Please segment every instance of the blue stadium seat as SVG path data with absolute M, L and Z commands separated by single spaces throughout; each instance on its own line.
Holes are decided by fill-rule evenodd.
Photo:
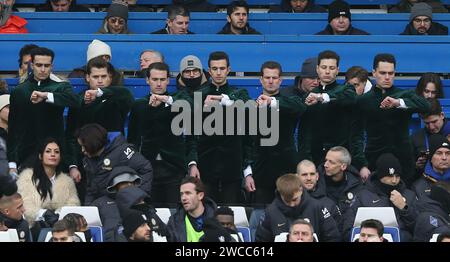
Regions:
M 103 234 L 102 227 L 98 226 L 90 226 L 88 227 L 91 232 L 92 236 L 92 242 L 103 242 Z
M 239 233 L 241 233 L 243 238 L 244 242 L 252 242 L 251 237 L 250 229 L 248 227 L 244 227 L 238 226 L 236 227 Z

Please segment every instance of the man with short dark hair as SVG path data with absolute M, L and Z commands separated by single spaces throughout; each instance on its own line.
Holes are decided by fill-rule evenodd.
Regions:
M 369 35 L 369 33 L 362 30 L 356 28 L 351 25 L 351 16 L 350 7 L 348 3 L 344 1 L 340 0 L 334 0 L 328 7 L 328 24 L 324 30 L 315 34 L 320 35 Z
M 63 219 L 56 222 L 53 226 L 52 231 L 51 229 L 52 237 L 49 242 L 75 242 L 74 239 L 75 233 L 70 226 L 69 222 Z
M 24 218 L 25 208 L 23 204 L 22 196 L 18 193 L 13 194 L 8 196 L 7 195 L 0 197 L 0 216 L 4 222 L 5 226 L 11 229 L 16 229 L 19 237 L 19 241 L 24 242 L 31 242 L 31 235 L 28 222 Z
M 31 51 L 33 74 L 23 83 L 17 86 L 12 92 L 10 98 L 9 130 L 8 141 L 8 158 L 10 162 L 10 172 L 17 172 L 17 167 L 23 166 L 24 167 L 31 165 L 32 157 L 37 156 L 36 147 L 40 141 L 48 137 L 52 137 L 60 141 L 65 141 L 64 130 L 64 120 L 63 115 L 65 107 L 79 107 L 79 102 L 69 82 L 64 81 L 51 73 L 53 68 L 54 54 L 52 50 L 45 48 L 36 48 Z M 62 152 L 65 152 L 66 148 L 62 146 Z
M 440 103 L 438 99 L 430 99 L 431 108 L 430 112 L 419 114 L 424 124 L 424 128 L 418 130 L 410 136 L 413 148 L 414 156 L 416 160 L 416 169 L 418 175 L 422 173 L 429 156 L 430 146 L 430 136 L 434 134 L 438 134 L 442 135 L 446 137 L 450 134 L 450 123 L 446 119 Z
M 347 71 L 345 75 L 345 80 L 347 84 L 354 86 L 357 95 L 362 95 L 363 93 L 367 93 L 372 87 L 372 85 L 368 77 L 368 73 L 367 70 L 362 67 L 358 66 L 351 66 Z
M 175 113 L 171 112 L 173 103 L 179 100 L 183 100 L 192 103 L 192 101 L 187 93 L 183 90 L 173 93 L 169 93 L 167 89 L 170 79 L 170 74 L 168 64 L 156 62 L 150 65 L 147 71 L 147 82 L 150 87 L 150 91 L 148 95 L 138 100 L 133 104 L 130 115 L 128 134 L 128 141 L 138 147 L 140 152 L 152 163 L 154 176 L 152 192 L 152 202 L 162 205 L 166 204 L 175 205 L 179 200 L 179 183 L 186 173 L 198 173 L 196 151 L 191 142 L 191 136 L 178 135 L 174 135 L 171 129 L 173 119 L 178 115 Z
M 355 242 L 385 242 L 384 238 L 383 237 L 384 230 L 384 226 L 379 220 L 373 219 L 369 219 L 362 222 L 361 225 L 360 235 L 359 239 L 355 240 Z
M 412 7 L 409 20 L 409 24 L 405 28 L 404 32 L 401 33 L 401 35 L 448 35 L 448 27 L 439 23 L 432 21 L 433 17 L 432 16 L 432 7 L 424 2 L 415 3 Z
M 28 77 L 29 64 L 31 61 L 31 50 L 38 47 L 37 45 L 31 44 L 26 44 L 20 49 L 19 54 L 19 61 L 18 59 L 19 65 L 19 72 L 18 70 L 19 83 L 23 83 Z
M 182 6 L 179 5 L 169 6 L 168 12 L 168 16 L 166 22 L 166 28 L 161 29 L 151 33 L 153 34 L 195 34 L 188 30 L 189 26 L 190 18 L 190 12 Z
M 270 7 L 269 12 L 270 13 L 321 13 L 325 13 L 326 9 L 319 5 L 315 4 L 315 0 L 282 0 L 280 4 L 281 5 L 274 5 Z
M 315 242 L 314 235 L 314 229 L 310 222 L 307 221 L 303 219 L 297 219 L 291 224 L 288 236 L 287 237 L 287 242 Z
M 413 113 L 424 113 L 430 111 L 430 106 L 429 102 L 415 94 L 414 90 L 406 90 L 398 88 L 394 86 L 396 60 L 394 56 L 390 54 L 377 54 L 374 59 L 373 66 L 373 75 L 377 84 L 369 92 L 357 97 L 357 106 L 355 111 L 360 114 L 359 119 L 361 120 L 355 127 L 356 133 L 359 133 L 359 137 L 363 137 L 364 128 L 367 134 L 367 143 L 365 149 L 365 154 L 370 170 L 374 170 L 376 161 L 381 154 L 391 152 L 399 159 L 403 172 L 402 180 L 409 186 L 414 180 L 414 166 L 411 144 L 409 138 L 409 123 Z
M 202 182 L 197 177 L 186 177 L 181 181 L 180 194 L 181 203 L 176 212 L 171 216 L 167 225 L 170 235 L 170 242 L 199 242 L 200 238 L 204 235 L 203 227 L 205 219 L 214 217 L 214 214 L 217 207 L 213 200 L 205 196 L 205 188 Z
M 241 0 L 237 0 L 230 3 L 227 7 L 227 22 L 222 29 L 218 34 L 223 34 L 242 35 L 240 34 L 260 35 L 261 33 L 257 31 L 249 25 L 248 20 L 249 11 L 249 7 L 246 1 Z
M 272 202 L 274 197 L 275 185 L 277 178 L 283 174 L 295 172 L 296 165 L 298 162 L 298 155 L 296 151 L 294 140 L 294 134 L 296 123 L 298 119 L 307 108 L 300 97 L 296 96 L 287 97 L 280 95 L 280 88 L 282 81 L 282 67 L 278 62 L 272 61 L 268 61 L 262 64 L 260 72 L 261 74 L 260 80 L 263 91 L 256 101 L 259 107 L 267 107 L 267 119 L 271 114 L 270 110 L 277 110 L 279 114 L 279 132 L 277 144 L 270 146 L 266 146 L 262 143 L 263 139 L 266 135 L 259 131 L 254 138 L 252 160 L 252 173 L 245 174 L 246 188 L 248 192 L 255 192 L 254 198 L 254 202 L 258 204 L 266 204 Z M 258 119 L 262 119 L 264 111 L 258 110 Z

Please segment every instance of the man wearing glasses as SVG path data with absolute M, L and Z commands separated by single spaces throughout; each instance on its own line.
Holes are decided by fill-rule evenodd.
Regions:
M 404 32 L 401 33 L 401 35 L 448 35 L 448 27 L 436 22 L 432 22 L 432 7 L 425 3 L 416 3 L 411 9 L 410 19 L 410 23 L 406 26 Z
M 122 2 L 114 2 L 108 7 L 107 15 L 104 20 L 102 27 L 98 31 L 97 33 L 104 34 L 128 34 L 132 33 L 128 30 L 127 24 L 128 18 L 128 7 L 126 3 Z
M 199 58 L 193 55 L 188 55 L 183 58 L 180 63 L 180 72 L 176 79 L 177 79 L 176 85 L 178 89 L 182 89 L 186 88 L 186 91 L 192 95 L 192 93 L 198 90 L 200 86 L 204 84 L 208 81 L 208 77 L 203 70 L 202 64 Z

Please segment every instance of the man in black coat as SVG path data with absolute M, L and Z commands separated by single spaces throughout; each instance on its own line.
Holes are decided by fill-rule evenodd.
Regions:
M 170 6 L 168 11 L 168 15 L 165 28 L 152 32 L 152 34 L 195 34 L 188 30 L 190 17 L 190 12 L 182 6 Z
M 385 153 L 378 158 L 376 165 L 376 170 L 365 184 L 365 188 L 358 193 L 356 202 L 352 207 L 356 212 L 359 207 L 393 207 L 395 212 L 400 231 L 400 238 L 402 242 L 407 242 L 412 241 L 412 234 L 417 214 L 416 209 L 416 194 L 412 191 L 406 188 L 405 184 L 400 178 L 402 171 L 401 166 L 397 158 L 392 153 Z
M 416 220 L 416 224 L 414 234 L 414 241 L 428 242 L 435 233 L 441 233 L 450 231 L 450 184 L 447 182 L 439 182 L 432 186 L 430 196 L 429 198 L 423 198 L 418 201 L 418 210 L 420 213 Z
M 22 196 L 17 192 L 10 195 L 5 195 L 0 198 L 0 220 L 2 220 L 5 226 L 11 229 L 16 229 L 20 242 L 31 242 L 31 235 L 28 222 L 24 218 L 25 208 L 24 208 Z
M 275 5 L 270 7 L 269 12 L 270 13 L 325 13 L 326 9 L 319 5 L 316 5 L 314 0 L 282 0 L 280 4 L 281 5 Z
M 229 4 L 227 8 L 227 22 L 222 29 L 218 34 L 232 34 L 236 35 L 245 34 L 256 35 L 260 35 L 261 33 L 257 31 L 249 25 L 248 21 L 249 7 L 246 1 L 238 0 L 239 1 L 234 1 Z
M 345 2 L 340 0 L 336 0 L 329 5 L 328 16 L 328 24 L 325 29 L 315 34 L 318 35 L 369 35 L 369 33 L 359 29 L 355 28 L 351 25 L 351 17 L 350 6 Z
M 97 124 L 88 124 L 83 127 L 77 132 L 76 136 L 84 154 L 83 165 L 87 175 L 87 193 L 85 199 L 85 204 L 88 205 L 97 198 L 104 196 L 108 194 L 107 189 L 109 182 L 109 174 L 116 166 L 127 166 L 135 170 L 141 179 L 142 183 L 139 187 L 150 195 L 151 191 L 151 186 L 153 178 L 153 170 L 150 162 L 134 149 L 133 145 L 126 142 L 125 138 L 118 132 L 107 132 L 104 128 Z
M 255 241 L 260 242 L 273 242 L 276 236 L 284 232 L 289 232 L 290 226 L 294 221 L 301 218 L 310 222 L 318 236 L 319 241 L 324 242 L 336 242 L 341 240 L 341 236 L 335 222 L 330 213 L 321 203 L 310 197 L 308 193 L 302 189 L 300 178 L 295 174 L 286 174 L 277 179 L 276 184 L 278 193 L 272 203 L 265 209 L 265 217 L 257 229 Z
M 401 33 L 401 35 L 448 35 L 448 27 L 436 22 L 432 22 L 432 7 L 426 3 L 420 2 L 422 3 L 417 3 L 412 6 L 410 15 L 409 24 L 405 28 L 404 32 Z

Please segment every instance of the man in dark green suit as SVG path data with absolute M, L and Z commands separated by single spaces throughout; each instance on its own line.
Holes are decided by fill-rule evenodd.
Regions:
M 64 121 L 63 114 L 65 107 L 77 107 L 79 104 L 76 96 L 70 83 L 62 80 L 51 73 L 53 68 L 54 54 L 52 50 L 45 48 L 36 48 L 31 51 L 31 66 L 33 73 L 28 77 L 26 81 L 16 87 L 11 94 L 10 99 L 9 127 L 8 144 L 8 154 L 10 173 L 17 173 L 17 167 L 23 168 L 32 165 L 32 157 L 37 156 L 36 147 L 44 138 L 52 137 L 60 141 L 62 148 L 62 153 L 66 151 L 64 145 Z
M 415 94 L 414 90 L 404 90 L 394 86 L 396 60 L 394 56 L 390 54 L 377 54 L 374 59 L 372 72 L 376 82 L 376 86 L 362 96 L 358 97 L 356 111 L 360 113 L 361 123 L 367 134 L 367 143 L 365 153 L 369 166 L 369 170 L 374 170 L 376 161 L 379 156 L 384 153 L 392 153 L 399 159 L 403 171 L 402 178 L 406 184 L 411 184 L 414 176 L 414 164 L 412 148 L 409 136 L 409 123 L 413 113 L 424 113 L 430 111 L 430 104 L 426 99 Z M 362 136 L 363 130 L 362 128 L 360 134 Z
M 282 82 L 282 67 L 278 62 L 272 61 L 267 61 L 261 67 L 261 76 L 260 81 L 263 88 L 263 92 L 256 101 L 260 107 L 268 107 L 269 111 L 265 112 L 258 109 L 258 117 L 248 120 L 258 119 L 257 122 L 261 121 L 261 114 L 267 113 L 270 125 L 276 125 L 278 122 L 278 126 L 272 126 L 272 133 L 269 135 L 262 135 L 260 131 L 254 138 L 253 159 L 252 174 L 245 174 L 246 188 L 248 192 L 255 192 L 255 203 L 259 204 L 264 203 L 264 204 L 271 203 L 275 196 L 276 182 L 279 177 L 287 173 L 295 173 L 298 160 L 298 156 L 294 141 L 294 133 L 298 117 L 306 110 L 306 106 L 302 101 L 301 97 L 297 96 L 292 96 L 288 97 L 280 94 L 280 86 Z M 261 143 L 261 139 L 270 136 L 275 136 L 273 127 L 278 129 L 278 140 L 276 144 L 272 146 L 265 146 Z M 269 110 L 278 110 L 276 115 L 271 114 Z M 272 116 L 278 117 L 278 121 L 273 121 Z
M 132 107 L 128 131 L 128 141 L 134 144 L 145 157 L 151 162 L 153 169 L 152 202 L 156 204 L 161 204 L 167 207 L 167 204 L 175 206 L 179 201 L 179 194 L 180 182 L 187 173 L 188 164 L 190 164 L 191 173 L 198 172 L 196 165 L 197 158 L 196 153 L 189 136 L 175 135 L 171 129 L 172 120 L 179 113 L 171 112 L 172 104 L 178 100 L 186 100 L 191 104 L 191 99 L 188 94 L 184 89 L 173 94 L 169 94 L 166 87 L 169 83 L 169 67 L 166 63 L 157 62 L 151 64 L 146 72 L 147 76 L 147 82 L 150 87 L 150 94 L 140 99 L 136 100 Z

